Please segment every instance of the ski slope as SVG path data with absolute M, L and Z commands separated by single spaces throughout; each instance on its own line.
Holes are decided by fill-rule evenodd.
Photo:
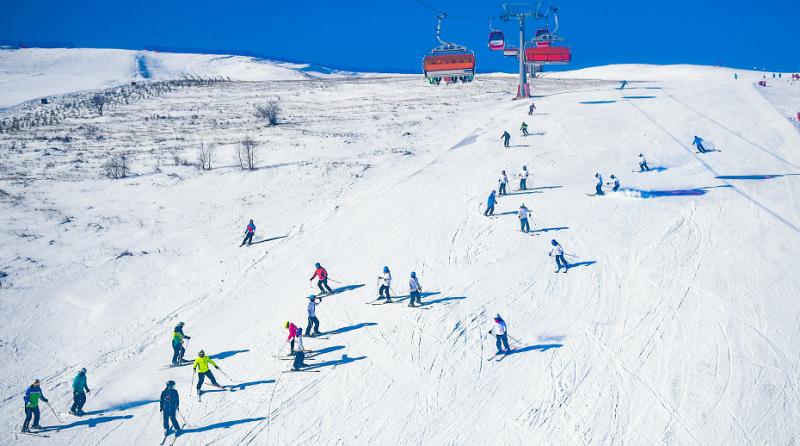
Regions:
M 69 382 L 80 367 L 88 367 L 88 416 L 58 424 L 45 406 L 42 420 L 53 444 L 154 444 L 164 438 L 157 400 L 166 380 L 175 379 L 189 427 L 174 443 L 184 445 L 481 445 L 791 444 L 798 435 L 798 311 L 800 224 L 800 134 L 753 85 L 758 73 L 741 73 L 738 82 L 724 69 L 701 67 L 609 66 L 535 80 L 537 114 L 527 116 L 528 102 L 510 101 L 515 79 L 486 75 L 467 85 L 434 87 L 410 77 L 279 80 L 229 83 L 182 90 L 108 111 L 105 115 L 0 137 L 1 272 L 0 315 L 2 444 L 36 444 L 45 440 L 15 434 L 22 422 L 22 394 L 35 377 L 43 379 L 43 391 L 60 413 L 70 401 Z M 311 373 L 283 373 L 291 364 L 272 356 L 286 351 L 284 320 L 303 325 L 314 262 L 322 262 L 343 292 L 327 297 L 316 310 L 326 339 L 305 339 L 306 347 L 319 352 Z M 187 358 L 204 348 L 230 377 L 215 373 L 220 383 L 236 385 L 233 392 L 207 392 L 201 403 L 189 396 L 193 377 L 188 367 L 160 370 L 171 359 L 170 335 L 177 321 L 186 321 Z M 393 270 L 395 294 L 405 295 L 409 271 L 416 271 L 426 293 L 424 310 L 398 305 L 366 305 L 376 297 L 376 278 L 385 264 Z M 533 172 L 528 191 L 501 197 L 493 219 L 479 212 L 502 168 L 515 177 L 524 164 Z M 486 360 L 495 352 L 490 320 L 498 312 L 506 319 L 516 352 L 498 362 Z M 253 120 L 252 105 L 279 96 L 286 115 L 281 125 L 269 128 Z M 108 152 L 129 154 L 134 175 L 121 181 L 102 178 L 101 165 Z M 236 165 L 235 144 L 246 135 L 259 141 L 258 170 L 245 172 Z M 217 163 L 210 173 L 172 162 L 175 157 L 191 160 L 200 142 L 217 146 Z M 620 177 L 624 191 L 592 198 L 595 171 Z M 574 268 L 556 275 L 548 244 L 555 237 L 563 245 Z M 523 202 L 532 212 L 532 235 L 520 234 L 514 212 Z M 254 245 L 238 248 L 244 226 L 251 217 L 258 227 Z M 722 151 L 697 155 L 690 143 L 698 134 Z M 635 174 L 640 151 L 657 171 Z M 504 129 L 513 134 L 509 150 L 499 140 Z M 532 136 L 519 137 L 520 122 L 527 121 Z M 800 85 L 785 90 L 799 104 Z M 620 78 L 632 81 L 626 90 L 615 89 Z

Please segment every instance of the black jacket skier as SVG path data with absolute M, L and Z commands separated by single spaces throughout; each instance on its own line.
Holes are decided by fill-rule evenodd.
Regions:
M 170 420 L 176 432 L 180 432 L 180 426 L 176 418 L 176 413 L 179 408 L 179 397 L 178 393 L 174 388 L 176 382 L 169 380 L 166 384 L 166 388 L 162 391 L 160 399 L 160 410 L 163 415 L 163 423 L 165 431 L 165 435 L 169 435 L 170 425 Z

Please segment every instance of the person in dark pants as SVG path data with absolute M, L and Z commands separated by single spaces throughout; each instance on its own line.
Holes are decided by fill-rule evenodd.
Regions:
M 596 172 L 595 177 L 597 179 L 596 188 L 596 195 L 604 195 L 604 193 L 602 189 L 603 184 L 603 180 L 602 176 L 598 173 L 597 174 Z
M 320 263 L 315 263 L 315 271 L 309 281 L 313 281 L 314 278 L 319 278 L 317 285 L 321 292 L 321 295 L 333 293 L 333 290 L 327 285 L 328 275 L 326 269 L 322 267 Z
M 639 155 L 640 160 L 639 162 L 640 172 L 644 172 L 650 170 L 646 160 L 643 154 L 641 152 Z
M 180 433 L 181 428 L 176 418 L 176 414 L 179 408 L 179 396 L 174 387 L 176 382 L 170 380 L 166 382 L 166 388 L 162 391 L 160 399 L 160 410 L 163 416 L 163 424 L 165 431 L 165 436 L 170 434 L 170 421 L 176 433 Z
M 553 247 L 549 255 L 554 256 L 556 261 L 557 267 L 556 273 L 560 272 L 561 269 L 564 268 L 564 273 L 568 272 L 569 265 L 565 259 L 563 249 L 559 243 L 555 239 L 551 240 L 551 244 Z
M 521 131 L 523 136 L 529 136 L 528 127 L 527 123 L 526 123 L 523 121 L 520 128 Z
M 391 302 L 391 297 L 390 295 L 392 276 L 388 266 L 384 266 L 382 275 L 378 276 L 379 288 L 379 300 L 385 298 L 388 304 Z
M 510 353 L 511 350 L 508 343 L 507 326 L 505 322 L 498 313 L 494 319 L 494 324 L 493 328 L 488 332 L 496 337 L 497 355 Z
M 530 228 L 528 219 L 530 213 L 528 208 L 523 203 L 520 207 L 518 213 L 518 217 L 520 221 L 521 229 L 522 233 L 526 233 L 530 232 Z
M 293 368 L 294 371 L 297 371 L 304 367 L 305 367 L 304 361 L 305 357 L 305 353 L 303 345 L 303 332 L 302 328 L 298 328 L 296 334 L 296 343 L 297 349 L 293 351 L 294 355 Z
M 505 170 L 502 170 L 498 180 L 499 186 L 498 193 L 500 196 L 507 195 L 507 186 L 509 182 L 509 180 Z
M 520 174 L 520 179 L 519 188 L 522 192 L 527 190 L 527 180 L 529 176 L 529 172 L 526 165 L 522 167 L 522 171 Z
M 612 181 L 607 184 L 612 185 L 612 192 L 616 192 L 619 190 L 620 186 L 620 182 L 618 178 L 614 175 L 613 174 L 609 177 Z
M 532 101 L 529 107 L 528 115 L 533 115 L 534 111 L 536 108 L 534 103 Z
M 172 342 L 173 352 L 172 365 L 175 366 L 181 365 L 184 360 L 185 349 L 183 340 L 192 338 L 183 333 L 184 322 L 179 322 L 174 329 Z
M 319 329 L 319 321 L 315 314 L 316 307 L 322 300 L 322 298 L 312 294 L 308 296 L 309 302 L 307 309 L 308 313 L 308 324 L 305 332 L 310 336 L 315 336 L 320 334 Z
M 252 241 L 256 228 L 255 224 L 254 226 L 254 221 L 251 219 L 246 227 L 245 232 L 245 236 L 240 247 L 245 245 L 245 244 L 249 245 L 252 244 Z
M 72 384 L 74 400 L 70 410 L 70 414 L 83 417 L 84 413 L 82 409 L 86 401 L 86 393 L 90 392 L 87 383 L 86 372 L 87 372 L 86 368 L 82 368 L 74 378 Z
M 695 135 L 694 138 L 692 145 L 697 147 L 697 148 L 700 153 L 705 153 L 709 151 L 703 146 L 703 139 L 698 136 Z
M 414 307 L 416 302 L 417 305 L 421 305 L 421 286 L 417 278 L 416 272 L 411 272 L 410 277 L 409 283 L 410 297 L 410 301 L 409 306 Z
M 200 350 L 197 357 L 194 362 L 193 371 L 198 373 L 198 380 L 196 388 L 198 392 L 198 396 L 200 394 L 202 385 L 206 376 L 210 381 L 212 386 L 222 389 L 224 387 L 217 383 L 215 378 L 209 367 L 209 364 L 214 366 L 216 369 L 220 369 L 210 357 L 206 356 L 204 351 Z
M 484 215 L 488 217 L 493 215 L 495 205 L 497 201 L 496 197 L 496 193 L 493 189 L 487 199 L 487 208 L 485 212 L 484 211 Z
M 508 148 L 509 146 L 511 135 L 506 131 L 505 130 L 501 137 L 502 140 L 503 138 L 504 147 Z
M 36 379 L 30 387 L 26 391 L 24 396 L 25 410 L 25 415 L 26 415 L 22 429 L 22 432 L 29 432 L 29 427 L 32 429 L 42 429 L 39 423 L 40 419 L 40 411 L 38 406 L 40 398 L 43 401 L 48 402 L 47 398 L 44 397 L 40 387 L 40 380 Z M 30 424 L 32 418 L 34 424 L 30 425 Z
M 285 328 L 288 329 L 288 336 L 286 342 L 290 342 L 290 353 L 294 351 L 295 341 L 297 333 L 298 327 L 293 323 L 286 321 L 284 325 Z

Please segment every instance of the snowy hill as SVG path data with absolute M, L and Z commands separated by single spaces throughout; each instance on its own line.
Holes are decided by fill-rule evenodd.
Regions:
M 84 419 L 64 415 L 60 425 L 45 405 L 41 421 L 52 444 L 154 444 L 164 438 L 157 400 L 166 380 L 176 380 L 187 428 L 174 444 L 257 445 L 430 445 L 791 444 L 798 435 L 798 290 L 800 286 L 800 133 L 747 78 L 734 80 L 725 69 L 618 66 L 536 79 L 537 113 L 527 116 L 528 102 L 510 101 L 514 78 L 484 75 L 471 84 L 434 87 L 415 77 L 296 79 L 289 68 L 269 80 L 187 87 L 51 124 L 0 135 L 0 283 L 0 375 L 1 443 L 35 444 L 44 440 L 16 433 L 22 422 L 22 394 L 35 377 L 43 379 L 43 392 L 63 414 L 71 399 L 70 381 L 80 367 L 88 367 L 89 398 Z M 342 292 L 325 298 L 317 310 L 324 337 L 304 341 L 315 352 L 310 372 L 287 373 L 285 320 L 304 326 L 314 262 L 321 262 Z M 190 359 L 202 348 L 223 368 L 215 376 L 234 391 L 208 391 L 200 402 L 190 395 L 196 381 L 189 367 L 168 369 L 172 328 L 184 320 Z M 376 278 L 385 264 L 393 270 L 395 295 L 407 296 L 408 273 L 416 270 L 425 293 L 423 310 L 396 304 L 368 305 L 376 296 Z M 493 219 L 479 212 L 503 168 L 513 179 L 524 164 L 533 171 L 530 189 L 501 197 Z M 490 327 L 495 312 L 506 318 L 515 352 L 496 363 Z M 279 126 L 268 126 L 254 118 L 254 107 L 278 97 L 284 112 Z M 105 179 L 103 166 L 113 154 L 125 154 L 132 174 L 124 179 Z M 600 197 L 593 196 L 595 171 L 620 177 L 623 190 Z M 257 142 L 257 170 L 240 170 L 237 151 L 246 136 Z M 574 268 L 555 275 L 549 240 L 559 239 Z M 112 85 L 134 53 L 98 76 L 86 89 Z M 191 63 L 170 60 L 147 64 L 153 78 L 180 71 Z M 212 171 L 192 167 L 201 144 L 217 148 Z M 781 108 L 800 103 L 800 86 L 782 80 Z M 521 234 L 515 212 L 522 203 L 531 209 L 533 234 Z M 249 218 L 258 226 L 253 246 L 238 247 Z M 698 155 L 690 143 L 696 134 L 721 151 Z M 46 111 L 30 103 L 0 115 L 0 119 Z M 640 151 L 655 170 L 635 174 Z M 503 129 L 513 133 L 510 149 L 501 147 Z M 532 136 L 519 137 L 520 122 L 527 121 Z M 618 79 L 634 80 L 625 91 L 616 89 Z M 209 70 L 225 61 L 197 62 Z M 39 91 L 27 77 L 18 84 Z

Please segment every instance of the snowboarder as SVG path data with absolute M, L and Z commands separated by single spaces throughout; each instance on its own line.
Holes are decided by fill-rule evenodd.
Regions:
M 554 257 L 557 265 L 556 273 L 560 272 L 561 269 L 564 268 L 564 273 L 567 273 L 569 265 L 565 259 L 563 249 L 559 243 L 554 239 L 550 241 L 553 247 L 548 256 Z
M 288 321 L 284 323 L 284 327 L 288 329 L 288 336 L 286 342 L 290 342 L 290 352 L 294 352 L 295 340 L 297 333 L 298 327 L 293 323 Z
M 382 274 L 378 276 L 379 286 L 379 295 L 378 300 L 385 298 L 387 303 L 391 303 L 390 288 L 391 286 L 392 276 L 388 266 L 384 266 Z
M 179 322 L 174 329 L 172 343 L 173 350 L 172 365 L 177 366 L 181 365 L 184 361 L 185 348 L 184 347 L 184 339 L 191 339 L 191 337 L 184 334 L 183 332 L 184 322 Z
M 501 137 L 502 140 L 503 138 L 504 147 L 508 148 L 509 146 L 511 135 L 506 131 L 505 130 Z
M 641 152 L 639 155 L 639 161 L 640 173 L 643 172 L 649 171 L 650 169 L 644 156 Z
M 319 335 L 319 321 L 315 314 L 316 307 L 322 300 L 322 298 L 312 294 L 308 296 L 309 302 L 307 309 L 308 315 L 308 325 L 306 329 L 306 333 L 310 336 L 314 336 Z
M 526 166 L 522 166 L 522 171 L 519 176 L 520 178 L 519 188 L 522 192 L 527 190 L 527 181 L 529 174 L 529 172 Z
M 518 213 L 518 217 L 520 221 L 521 229 L 522 233 L 526 233 L 530 232 L 530 228 L 528 219 L 530 213 L 528 208 L 523 203 L 520 207 Z
M 603 195 L 604 193 L 602 189 L 603 184 L 603 180 L 602 176 L 598 173 L 597 174 L 596 172 L 595 177 L 597 179 L 596 188 L 596 195 Z
M 203 350 L 199 350 L 198 357 L 194 360 L 193 371 L 198 373 L 198 382 L 196 386 L 199 396 L 200 394 L 202 385 L 207 376 L 210 381 L 212 386 L 222 389 L 224 387 L 217 383 L 213 374 L 210 370 L 209 365 L 213 365 L 216 369 L 220 369 L 216 363 L 211 358 L 207 356 Z
M 533 115 L 534 111 L 536 108 L 534 102 L 531 102 L 530 107 L 529 105 L 528 115 Z
M 506 173 L 503 169 L 499 178 L 499 195 L 502 196 L 507 194 L 507 192 L 506 188 L 509 181 Z
M 527 123 L 526 123 L 523 121 L 520 128 L 521 131 L 523 136 L 529 136 L 528 127 Z
M 90 393 L 90 389 L 88 388 L 86 374 L 87 370 L 86 368 L 82 368 L 75 377 L 72 382 L 73 396 L 73 403 L 69 412 L 73 415 L 78 416 L 83 416 L 84 414 L 83 407 L 86 401 L 86 393 Z
M 320 295 L 331 294 L 333 293 L 333 290 L 329 287 L 327 283 L 328 279 L 328 274 L 325 268 L 322 267 L 320 263 L 316 262 L 315 265 L 315 271 L 309 281 L 313 281 L 314 277 L 319 279 L 317 285 L 321 292 Z
M 303 345 L 303 332 L 302 328 L 298 328 L 296 334 L 296 342 L 297 350 L 293 350 L 294 355 L 293 368 L 294 371 L 298 371 L 303 367 L 305 367 L 304 361 L 305 357 L 305 353 Z
M 612 191 L 615 192 L 620 188 L 620 184 L 619 179 L 612 174 L 609 179 L 613 180 L 606 185 L 612 185 L 613 183 Z
M 240 246 L 244 246 L 245 244 L 250 245 L 252 244 L 252 239 L 254 235 L 256 228 L 254 222 L 251 218 L 246 227 L 245 232 L 245 236 Z
M 703 145 L 704 140 L 698 136 L 695 135 L 694 138 L 692 145 L 697 147 L 698 151 L 701 153 L 705 153 L 709 151 L 710 150 L 706 149 Z
M 166 388 L 161 392 L 160 401 L 160 412 L 162 412 L 163 420 L 163 424 L 165 431 L 165 436 L 169 435 L 170 431 L 170 422 L 177 435 L 182 430 L 176 418 L 176 414 L 179 408 L 179 396 L 177 391 L 175 388 L 175 381 L 170 380 L 166 382 Z
M 508 343 L 507 326 L 505 322 L 498 313 L 494 318 L 494 324 L 493 328 L 488 332 L 493 335 L 494 335 L 496 339 L 497 355 L 506 354 L 510 353 L 511 350 Z
M 626 89 L 624 88 L 628 85 L 628 81 L 626 80 L 622 80 L 619 87 L 620 90 Z
M 39 399 L 45 402 L 49 402 L 44 396 L 40 387 L 40 379 L 35 379 L 33 383 L 26 391 L 24 396 L 25 410 L 25 418 L 22 429 L 22 432 L 29 432 L 29 424 L 33 417 L 33 424 L 30 428 L 33 429 L 42 429 L 39 423 L 40 418 Z
M 494 211 L 495 204 L 497 203 L 496 194 L 495 190 L 492 190 L 490 194 L 487 199 L 487 208 L 485 212 L 484 213 L 485 216 L 492 216 Z
M 421 286 L 418 280 L 416 273 L 412 271 L 410 275 L 409 285 L 410 297 L 410 301 L 409 306 L 414 307 L 415 303 L 421 305 Z

